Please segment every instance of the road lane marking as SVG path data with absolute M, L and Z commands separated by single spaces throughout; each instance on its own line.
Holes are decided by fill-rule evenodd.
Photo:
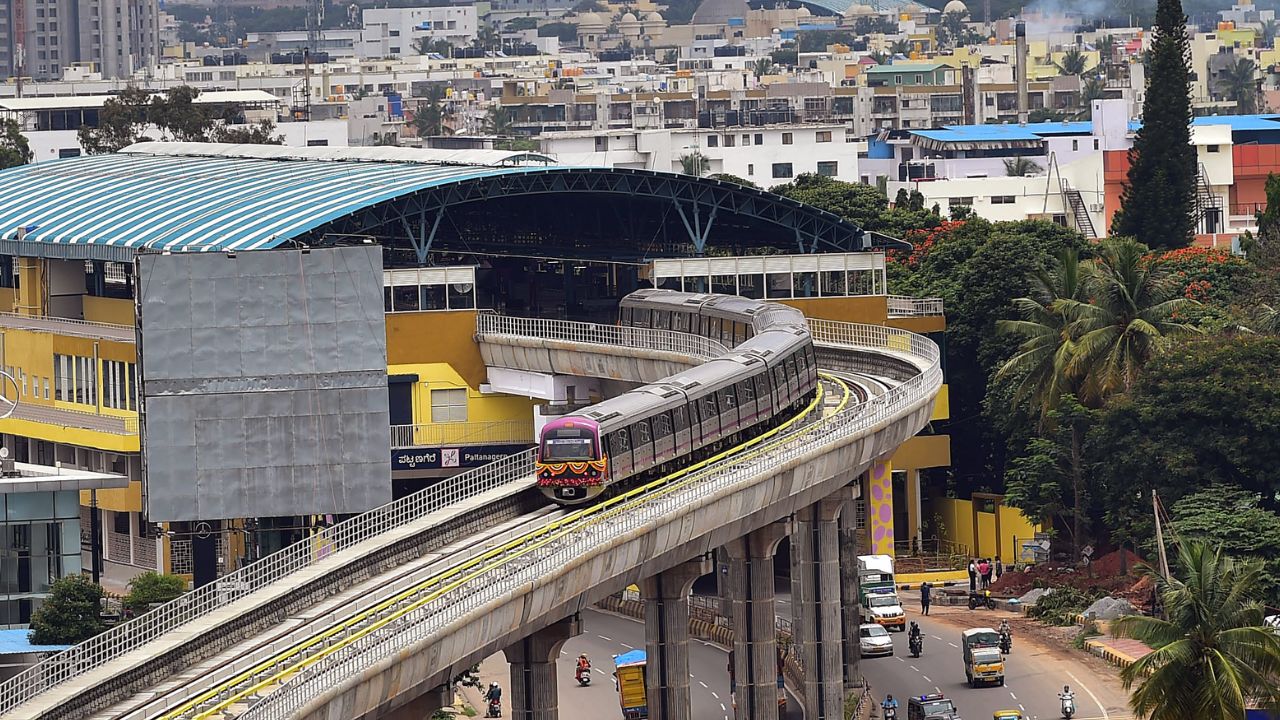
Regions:
M 607 675 L 606 671 L 600 668 L 594 668 L 594 670 L 603 676 Z
M 935 692 L 940 693 L 941 693 L 941 691 L 940 687 L 936 686 L 935 687 Z
M 933 635 L 929 636 L 935 640 L 941 641 L 944 639 L 939 636 Z
M 715 691 L 712 691 L 713 698 L 719 701 L 720 697 Z
M 1024 705 L 1020 704 L 1019 705 L 1019 709 L 1024 712 L 1026 710 Z
M 634 647 L 626 643 L 620 643 L 622 647 L 629 649 L 634 649 Z
M 613 639 L 606 636 L 600 635 L 598 635 L 599 638 L 606 641 L 610 642 L 614 642 L 614 640 Z
M 1011 698 L 1016 701 L 1017 699 L 1016 695 L 1011 691 L 1010 692 Z
M 705 689 L 709 689 L 708 685 L 705 682 L 699 681 L 699 685 L 700 685 Z
M 722 710 L 723 711 L 727 712 L 727 710 L 726 706 L 722 703 L 721 702 L 720 706 Z
M 916 666 L 912 665 L 910 667 L 913 671 L 920 672 L 918 668 Z
M 928 676 L 922 675 L 922 678 L 927 682 L 932 682 L 932 681 Z
M 954 648 L 958 648 L 959 646 L 954 643 L 949 643 L 951 642 L 947 643 L 952 647 Z
M 899 657 L 895 658 L 900 661 L 905 663 L 906 662 L 904 658 Z
M 1081 687 L 1082 687 L 1100 709 L 1102 713 L 1103 720 L 1110 720 L 1110 714 L 1094 693 L 1072 673 L 1068 670 L 1068 675 Z

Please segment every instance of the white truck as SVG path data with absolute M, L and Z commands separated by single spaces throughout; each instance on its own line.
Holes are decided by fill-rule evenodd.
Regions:
M 906 630 L 905 613 L 896 594 L 892 557 L 887 555 L 866 555 L 857 557 L 858 567 L 860 611 L 863 623 L 874 623 L 890 629 Z

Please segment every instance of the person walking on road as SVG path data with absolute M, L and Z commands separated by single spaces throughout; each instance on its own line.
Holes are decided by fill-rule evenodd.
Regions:
M 921 600 L 922 614 L 926 616 L 929 615 L 929 610 L 931 602 L 931 585 L 926 581 L 921 584 L 920 593 L 921 591 Z
M 999 556 L 997 556 L 995 560 L 994 567 L 994 579 L 998 582 L 1004 570 L 1003 564 Z
M 982 588 L 986 589 L 990 582 L 990 565 L 984 557 L 977 565 L 977 570 L 982 582 Z
M 975 592 L 977 589 L 977 563 L 976 559 L 971 559 L 968 566 L 968 572 L 970 584 L 970 592 Z

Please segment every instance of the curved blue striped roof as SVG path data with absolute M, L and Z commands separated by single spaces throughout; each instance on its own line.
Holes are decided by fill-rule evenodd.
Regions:
M 144 248 L 184 251 L 222 251 L 272 248 L 334 219 L 381 202 L 441 184 L 492 176 L 544 171 L 548 167 L 492 167 L 393 162 L 377 162 L 189 156 L 128 152 L 51 161 L 0 171 L 0 240 L 63 246 L 66 251 L 78 245 L 113 246 L 124 252 Z

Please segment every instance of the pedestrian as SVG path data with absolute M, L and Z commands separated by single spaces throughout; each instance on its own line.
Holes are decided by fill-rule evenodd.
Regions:
M 968 566 L 968 571 L 970 583 L 970 592 L 976 592 L 977 588 L 977 563 L 976 559 L 971 559 Z
M 994 577 L 997 582 L 1002 575 L 1004 570 L 1003 563 L 998 555 L 995 560 Z
M 982 588 L 984 589 L 988 586 L 990 578 L 990 566 L 986 558 L 982 558 L 977 565 L 977 570 L 982 582 Z
M 922 614 L 926 616 L 929 615 L 929 610 L 931 602 L 931 585 L 926 581 L 921 584 L 920 593 L 921 591 L 921 600 Z

